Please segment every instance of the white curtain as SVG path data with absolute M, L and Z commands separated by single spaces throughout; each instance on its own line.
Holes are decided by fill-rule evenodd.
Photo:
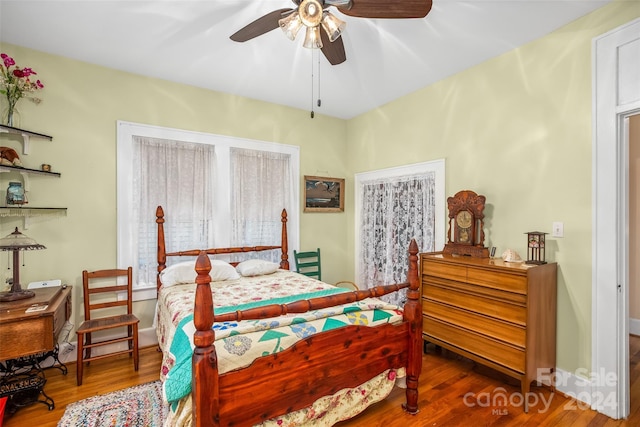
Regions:
M 135 136 L 133 140 L 134 172 L 133 185 L 134 216 L 137 220 L 138 228 L 135 233 L 137 248 L 137 279 L 138 283 L 155 283 L 157 271 L 157 227 L 155 221 L 155 213 L 158 205 L 162 206 L 168 215 L 164 226 L 167 251 L 203 248 L 212 247 L 214 239 L 212 229 L 214 185 L 215 151 L 214 146 L 210 145 Z
M 421 252 L 432 251 L 434 247 L 435 231 L 435 172 L 429 172 L 419 175 L 392 177 L 364 182 L 362 187 L 361 228 L 361 250 L 358 257 L 360 276 L 357 283 L 368 288 L 383 284 L 406 282 L 408 269 L 408 250 L 411 239 L 415 238 Z M 406 299 L 406 290 L 382 297 L 388 302 L 395 304 L 403 304 Z
M 238 148 L 231 148 L 230 154 L 231 162 L 231 216 L 232 220 L 231 241 L 232 246 L 240 246 L 275 245 L 281 241 L 281 212 L 284 207 L 289 212 L 296 208 L 293 203 L 294 179 L 291 164 L 291 158 L 289 154 Z M 260 257 L 276 262 L 280 262 L 280 251 L 266 251 L 258 253 L 252 253 L 251 257 Z M 236 257 L 236 261 L 242 257 Z

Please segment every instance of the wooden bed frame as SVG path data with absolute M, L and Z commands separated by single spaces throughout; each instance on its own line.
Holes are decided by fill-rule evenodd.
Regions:
M 280 267 L 289 270 L 286 224 L 287 220 L 286 211 L 282 210 L 282 243 L 278 246 L 242 247 L 199 250 L 167 253 L 164 240 L 164 212 L 159 206 L 155 214 L 158 227 L 158 274 L 166 267 L 166 256 L 198 256 L 196 263 L 197 282 L 194 313 L 195 326 L 192 382 L 193 426 L 248 426 L 307 407 L 322 396 L 332 395 L 342 389 L 356 387 L 388 369 L 406 367 L 406 403 L 401 406 L 410 414 L 418 413 L 418 381 L 422 365 L 422 319 L 418 270 L 418 248 L 414 239 L 410 244 L 408 279 L 407 283 L 379 286 L 371 289 L 348 292 L 280 305 L 271 305 L 219 315 L 214 314 L 209 272 L 212 268 L 207 254 L 222 254 L 280 249 L 282 253 Z M 287 350 L 257 359 L 248 367 L 219 375 L 215 346 L 215 333 L 212 328 L 214 322 L 270 318 L 289 313 L 299 313 L 358 301 L 371 297 L 378 297 L 408 287 L 402 322 L 394 325 L 388 324 L 374 327 L 350 326 L 316 334 L 298 342 Z

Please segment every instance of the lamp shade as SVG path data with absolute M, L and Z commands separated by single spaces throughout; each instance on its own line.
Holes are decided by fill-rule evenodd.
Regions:
M 319 49 L 323 47 L 320 32 L 320 26 L 314 27 L 307 27 L 305 39 L 303 45 L 306 48 L 315 49 Z
M 280 27 L 289 39 L 294 40 L 296 36 L 303 24 L 301 20 L 297 11 L 294 12 L 283 18 L 278 21 Z
M 34 291 L 22 290 L 19 277 L 19 252 L 21 251 L 45 249 L 45 246 L 38 243 L 33 239 L 19 232 L 17 226 L 13 232 L 0 240 L 0 251 L 13 251 L 13 276 L 11 290 L 7 292 L 0 292 L 0 302 L 7 302 L 34 297 L 35 295 Z
M 16 226 L 15 231 L 1 239 L 0 240 L 0 250 L 4 251 L 17 250 L 34 250 L 47 249 L 44 245 L 39 244 L 33 239 L 19 232 Z
M 323 14 L 322 22 L 322 26 L 327 34 L 329 38 L 330 42 L 334 42 L 340 36 L 342 32 L 346 27 L 346 23 L 333 15 L 329 12 L 325 11 Z

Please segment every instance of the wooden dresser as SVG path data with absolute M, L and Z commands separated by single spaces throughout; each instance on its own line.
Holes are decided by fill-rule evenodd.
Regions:
M 437 253 L 424 253 L 420 255 L 423 314 L 423 339 L 520 380 L 522 395 L 527 396 L 531 382 L 539 378 L 548 379 L 555 369 L 556 359 L 557 264 L 553 263 L 538 265 L 528 265 L 524 263 L 507 263 L 499 259 L 475 258 Z

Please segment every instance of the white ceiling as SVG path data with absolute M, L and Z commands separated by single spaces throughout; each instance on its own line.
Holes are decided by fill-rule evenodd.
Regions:
M 334 14 L 348 23 L 343 36 L 347 59 L 343 64 L 332 66 L 318 52 L 302 48 L 302 32 L 293 43 L 278 29 L 244 43 L 231 42 L 229 36 L 250 22 L 273 10 L 296 6 L 289 0 L 189 0 L 122 1 L 0 0 L 0 41 L 112 68 L 308 110 L 314 109 L 316 113 L 348 119 L 540 37 L 610 2 L 605 0 L 434 0 L 431 12 L 423 19 L 376 20 L 344 16 L 332 8 Z M 322 105 L 316 106 L 318 86 Z M 312 98 L 312 85 L 316 93 Z

